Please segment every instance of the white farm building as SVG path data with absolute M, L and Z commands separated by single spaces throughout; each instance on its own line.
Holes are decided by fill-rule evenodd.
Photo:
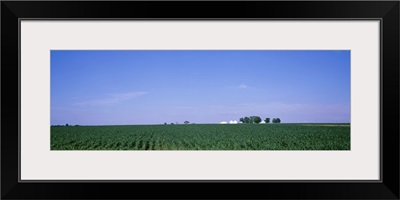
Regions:
M 237 124 L 239 123 L 235 120 L 230 120 L 229 122 L 223 121 L 218 123 L 221 124 Z

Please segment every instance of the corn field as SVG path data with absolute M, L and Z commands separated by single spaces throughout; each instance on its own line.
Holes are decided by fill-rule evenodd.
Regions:
M 51 150 L 350 150 L 350 124 L 231 124 L 227 125 L 211 124 L 189 124 L 187 125 L 140 125 L 118 126 L 55 126 L 51 127 Z

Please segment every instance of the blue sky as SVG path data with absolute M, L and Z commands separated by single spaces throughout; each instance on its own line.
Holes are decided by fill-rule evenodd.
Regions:
M 328 122 L 350 122 L 350 51 L 346 50 L 240 50 L 126 50 L 122 51 L 112 50 L 51 50 L 51 124 L 108 125 L 182 123 L 187 120 L 193 123 L 217 123 L 221 121 L 238 120 L 242 117 L 255 115 L 263 118 L 280 118 L 283 123 Z

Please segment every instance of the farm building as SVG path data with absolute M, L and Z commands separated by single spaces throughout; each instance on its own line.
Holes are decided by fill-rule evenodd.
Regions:
M 223 121 L 218 124 L 227 124 L 227 122 Z

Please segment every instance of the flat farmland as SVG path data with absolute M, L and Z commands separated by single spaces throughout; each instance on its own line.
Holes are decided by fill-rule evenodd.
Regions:
M 186 125 L 138 125 L 116 126 L 51 126 L 51 150 L 350 150 L 350 124 L 190 124 Z

